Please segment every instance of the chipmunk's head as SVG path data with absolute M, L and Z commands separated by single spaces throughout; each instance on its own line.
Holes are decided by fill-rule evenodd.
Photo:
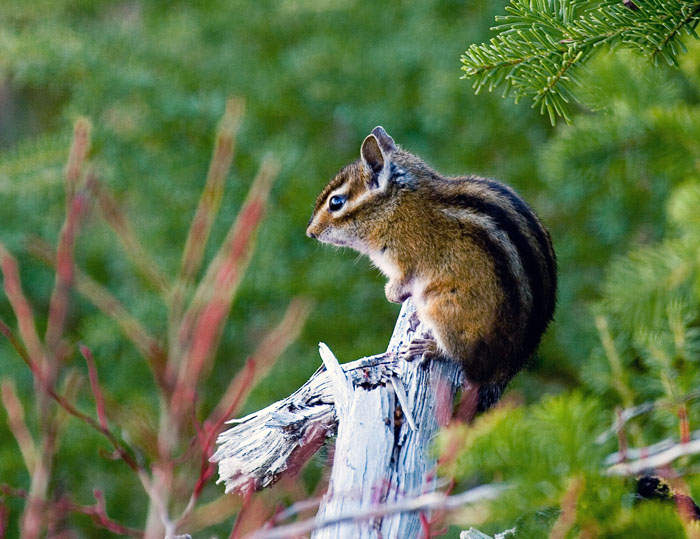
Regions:
M 361 147 L 361 159 L 343 168 L 319 195 L 306 232 L 308 236 L 333 245 L 350 247 L 365 254 L 372 250 L 372 238 L 386 223 L 387 216 L 396 205 L 395 192 L 405 183 L 406 173 L 396 162 L 396 158 L 405 153 L 398 149 L 393 140 L 382 127 L 378 126 L 364 140 Z

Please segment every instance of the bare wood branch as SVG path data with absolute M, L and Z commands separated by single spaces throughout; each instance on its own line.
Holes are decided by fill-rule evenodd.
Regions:
M 645 471 L 657 469 L 669 465 L 680 457 L 698 454 L 700 453 L 700 431 L 694 431 L 691 437 L 691 441 L 684 443 L 676 443 L 672 440 L 668 439 L 642 449 L 628 449 L 626 455 L 637 460 L 619 462 L 608 467 L 606 471 L 607 475 L 616 475 L 629 476 L 636 475 Z M 607 465 L 620 459 L 620 454 L 616 453 L 609 456 L 606 460 Z
M 245 492 L 250 489 L 259 490 L 274 484 L 288 468 L 290 457 L 304 445 L 309 432 L 318 430 L 328 437 L 335 435 L 337 424 L 334 407 L 332 381 L 325 368 L 321 368 L 300 388 L 290 396 L 244 418 L 229 421 L 234 427 L 220 434 L 217 440 L 218 449 L 210 460 L 219 464 L 219 482 L 225 482 L 226 492 Z M 394 359 L 385 353 L 343 364 L 342 369 L 353 377 L 354 383 L 377 384 L 389 378 L 395 371 Z
M 341 367 L 337 359 L 328 346 L 324 343 L 319 343 L 319 352 L 326 370 L 332 381 L 335 409 L 339 420 L 343 420 L 350 411 L 348 407 L 349 402 L 353 389 L 351 382 Z
M 609 439 L 617 435 L 618 431 L 628 422 L 632 419 L 640 415 L 645 414 L 657 409 L 661 409 L 674 408 L 681 404 L 687 403 L 700 398 L 700 390 L 694 390 L 678 398 L 670 399 L 664 398 L 652 401 L 648 401 L 636 406 L 623 409 L 620 414 L 616 417 L 616 421 L 605 431 L 598 436 L 595 441 L 599 444 L 603 444 Z
M 315 518 L 267 530 L 262 530 L 251 535 L 249 539 L 280 539 L 297 536 L 343 522 L 358 522 L 401 513 L 412 513 L 440 509 L 446 510 L 459 508 L 474 503 L 496 499 L 508 486 L 496 484 L 486 484 L 456 495 L 450 496 L 436 492 L 425 494 L 412 498 L 406 498 L 398 502 L 380 505 L 365 509 L 350 511 L 344 514 L 321 519 Z
M 515 536 L 516 532 L 516 528 L 512 528 L 496 534 L 492 537 L 474 528 L 469 529 L 461 532 L 460 535 L 460 539 L 504 539 L 508 537 Z

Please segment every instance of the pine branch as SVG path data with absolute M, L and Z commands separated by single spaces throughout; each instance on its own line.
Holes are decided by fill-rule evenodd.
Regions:
M 660 56 L 672 65 L 677 65 L 677 54 L 686 51 L 680 36 L 691 35 L 697 39 L 695 28 L 700 20 L 700 2 L 678 0 L 669 2 L 659 0 L 634 3 L 611 0 L 584 3 L 577 0 L 511 0 L 511 5 L 506 8 L 509 14 L 495 19 L 502 24 L 492 28 L 500 33 L 488 43 L 471 45 L 462 57 L 464 77 L 473 79 L 476 92 L 486 87 L 490 91 L 502 87 L 504 97 L 513 95 L 516 102 L 523 97 L 532 97 L 533 107 L 539 106 L 542 113 L 547 112 L 553 125 L 558 115 L 568 121 L 569 102 L 574 98 L 574 89 L 579 83 L 577 70 L 604 45 L 613 46 L 618 45 L 637 50 L 655 63 Z

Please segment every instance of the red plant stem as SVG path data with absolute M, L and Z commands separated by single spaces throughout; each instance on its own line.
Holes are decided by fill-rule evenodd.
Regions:
M 6 537 L 9 518 L 9 510 L 4 501 L 5 500 L 0 499 L 0 537 Z
M 150 335 L 137 319 L 130 315 L 124 306 L 104 287 L 76 269 L 75 280 L 75 285 L 78 292 L 92 302 L 98 309 L 111 318 L 119 325 L 123 333 L 146 359 L 156 381 L 164 392 L 168 394 L 171 388 L 167 383 L 164 371 L 165 359 L 165 352 L 154 337 Z M 34 237 L 28 244 L 28 250 L 46 264 L 55 267 L 56 262 L 52 247 L 44 241 Z
M 211 435 L 212 439 L 218 434 L 218 430 L 222 427 L 226 420 L 232 417 L 234 412 L 238 410 L 251 390 L 258 371 L 256 358 L 252 357 L 247 360 L 243 369 L 239 372 L 235 378 L 237 385 L 240 389 L 230 401 L 228 407 L 219 414 L 213 413 L 206 422 L 214 425 Z
M 31 307 L 23 294 L 20 281 L 18 267 L 15 259 L 6 249 L 2 243 L 0 243 L 0 268 L 2 271 L 4 279 L 4 290 L 16 316 L 20 334 L 29 355 L 38 364 L 43 365 L 44 359 L 44 351 L 38 336 Z
M 6 497 L 12 497 L 16 498 L 25 499 L 28 497 L 28 493 L 22 489 L 12 487 L 6 484 L 0 483 L 0 494 Z
M 255 378 L 248 383 L 247 374 L 244 370 L 232 380 L 219 403 L 206 421 L 218 423 L 231 418 L 243 404 L 258 379 L 266 375 L 287 347 L 298 337 L 313 306 L 311 302 L 304 298 L 295 298 L 289 304 L 282 319 L 274 329 L 267 334 L 249 360 L 255 363 Z M 233 407 L 228 404 L 234 402 L 238 403 Z
M 212 262 L 195 295 L 193 304 L 185 315 L 183 322 L 185 330 L 178 332 L 184 336 L 185 342 L 191 342 L 180 366 L 176 386 L 171 399 L 171 412 L 176 426 L 180 425 L 187 409 L 191 405 L 201 372 L 211 360 L 221 334 L 223 323 L 230 309 L 236 289 L 251 255 L 253 238 L 261 219 L 272 181 L 276 175 L 276 166 L 268 162 L 263 164 L 260 172 L 254 181 L 246 201 L 236 220 L 230 229 L 221 248 Z M 191 334 L 191 341 L 186 337 Z M 193 332 L 188 330 L 194 326 Z
M 197 431 L 196 439 L 199 443 L 201 454 L 200 472 L 187 505 L 177 520 L 177 525 L 181 524 L 189 516 L 200 496 L 206 483 L 216 470 L 216 465 L 208 461 L 213 453 L 213 444 L 225 421 L 241 403 L 245 392 L 241 391 L 231 403 L 225 413 L 219 416 L 216 422 L 212 425 L 210 421 L 206 421 L 202 428 L 199 424 L 193 411 L 193 423 Z M 242 374 L 241 384 L 245 387 L 252 384 L 255 374 L 255 363 L 252 358 L 247 361 L 243 371 L 236 376 L 237 381 Z
M 74 281 L 74 264 L 73 257 L 75 242 L 81 221 L 87 207 L 87 197 L 83 194 L 78 194 L 73 197 L 67 210 L 66 219 L 60 233 L 56 257 L 56 278 L 49 305 L 49 311 L 45 341 L 48 354 L 55 361 L 55 352 L 62 334 L 68 309 L 70 291 Z M 58 366 L 53 365 L 54 372 Z
M 96 404 L 96 410 L 100 426 L 104 429 L 108 429 L 107 419 L 105 409 L 104 396 L 100 385 L 94 359 L 91 350 L 87 347 L 83 345 L 80 345 L 80 351 L 86 361 L 88 369 L 91 388 Z
M 279 525 L 294 516 L 299 515 L 303 512 L 307 512 L 313 509 L 315 513 L 322 500 L 322 497 L 314 497 L 305 499 L 305 494 L 297 497 L 300 501 L 295 502 L 288 507 L 279 506 L 277 511 L 265 525 L 270 528 Z
M 32 539 L 37 538 L 42 534 L 42 530 L 45 526 L 45 509 L 47 505 L 47 494 L 54 457 L 57 447 L 57 427 L 54 415 L 44 426 L 41 452 L 32 473 L 28 501 L 21 519 L 21 535 L 23 539 Z
M 205 424 L 205 432 L 207 436 L 204 441 L 202 448 L 202 460 L 200 470 L 200 474 L 192 494 L 195 501 L 197 500 L 203 489 L 206 482 L 214 472 L 217 466 L 213 463 L 209 462 L 209 459 L 213 453 L 213 444 L 225 421 L 242 403 L 244 396 L 243 390 L 230 404 L 225 414 L 221 415 L 213 425 L 209 425 Z M 244 378 L 242 382 L 243 387 L 250 387 L 255 377 L 255 363 L 252 359 L 248 359 L 244 368 Z
M 18 444 L 27 469 L 31 475 L 37 460 L 38 454 L 37 450 L 24 418 L 24 413 L 21 401 L 18 399 L 15 387 L 12 381 L 7 379 L 2 381 L 0 388 L 0 392 L 2 397 L 2 401 L 8 416 L 8 422 L 10 429 Z
M 48 405 L 48 395 L 54 383 L 54 376 L 46 359 L 44 348 L 39 340 L 31 308 L 22 290 L 17 262 L 0 242 L 0 268 L 3 274 L 5 291 L 15 313 L 21 337 L 27 347 L 26 351 L 4 323 L 0 323 L 0 332 L 6 334 L 15 348 L 22 351 L 21 355 L 32 367 L 37 393 L 39 422 L 44 433 L 42 448 L 38 452 L 31 471 L 31 487 L 32 499 L 26 506 L 21 519 L 22 535 L 28 539 L 32 539 L 40 534 L 44 523 L 41 518 L 42 502 L 46 495 L 53 456 L 54 445 L 51 434 L 55 428 L 55 422 Z
M 425 513 L 421 512 L 419 515 L 419 519 L 421 524 L 421 528 L 423 535 L 424 539 L 431 539 L 430 525 Z
M 8 326 L 4 322 L 0 320 L 0 331 L 9 341 L 30 369 L 38 383 L 47 393 L 59 405 L 68 413 L 89 426 L 107 438 L 121 459 L 135 472 L 142 472 L 143 470 L 132 456 L 125 450 L 116 437 L 109 429 L 103 427 L 91 417 L 77 410 L 71 403 L 49 386 L 41 371 L 23 348 Z
M 456 461 L 460 453 L 460 450 L 464 443 L 464 435 L 458 423 L 456 423 L 442 432 L 445 437 L 445 448 L 438 458 L 437 462 L 438 466 L 447 467 L 452 466 Z
M 255 374 L 259 372 L 257 355 L 255 353 L 252 357 L 248 358 L 243 369 L 237 372 L 236 376 L 232 379 L 223 396 L 216 407 L 207 420 L 208 423 L 222 424 L 228 419 L 233 417 L 243 403 L 254 386 L 255 378 Z
M 178 346 L 177 333 L 182 321 L 185 296 L 193 281 L 196 274 L 200 267 L 204 251 L 213 222 L 218 212 L 223 194 L 225 180 L 232 161 L 234 145 L 234 133 L 222 129 L 218 135 L 206 182 L 190 227 L 182 257 L 180 271 L 175 283 L 170 300 L 169 323 L 169 340 L 171 344 L 169 359 L 176 364 L 181 361 L 182 346 Z
M 243 502 L 240 510 L 237 516 L 233 527 L 229 536 L 229 539 L 239 539 L 241 535 L 240 528 L 244 517 L 247 511 L 250 506 L 250 504 L 254 490 L 254 488 L 249 488 L 242 491 L 246 493 L 244 496 Z
M 236 136 L 242 120 L 245 102 L 239 98 L 232 98 L 227 101 L 226 109 L 219 127 L 218 133 L 205 184 L 194 216 L 191 223 L 182 256 L 179 272 L 169 302 L 169 314 L 168 337 L 170 345 L 168 361 L 168 369 L 174 371 L 179 366 L 188 347 L 183 345 L 188 339 L 180 340 L 186 294 L 191 287 L 202 263 L 204 251 L 212 226 L 220 207 L 225 184 L 233 158 Z
M 235 144 L 235 139 L 243 112 L 243 105 L 241 100 L 231 100 L 227 103 L 227 107 L 218 133 L 205 184 L 195 214 L 193 218 L 183 252 L 180 274 L 183 281 L 188 284 L 197 272 L 200 266 L 203 254 L 212 224 L 217 213 L 222 199 L 225 181 L 229 171 L 233 157 Z
M 202 455 L 200 473 L 187 506 L 178 520 L 178 524 L 189 516 L 206 483 L 216 470 L 216 466 L 208 461 L 213 452 L 214 442 L 224 424 L 242 405 L 255 384 L 255 379 L 261 376 L 261 371 L 267 371 L 288 345 L 298 336 L 311 309 L 310 301 L 297 297 L 289 304 L 282 320 L 265 338 L 252 357 L 248 358 L 244 367 L 231 382 L 219 403 L 204 424 L 204 428 L 200 429 L 196 419 L 194 421 Z M 299 462 L 305 462 L 303 455 Z
M 98 525 L 116 534 L 140 538 L 143 537 L 143 532 L 137 529 L 124 526 L 115 521 L 109 517 L 106 512 L 106 506 L 103 494 L 100 490 L 94 489 L 93 493 L 95 497 L 96 501 L 95 505 L 86 506 L 75 503 L 65 496 L 56 501 L 49 503 L 47 509 L 52 513 L 56 514 L 55 518 L 59 518 L 67 513 L 77 513 L 85 515 L 89 517 Z M 0 484 L 0 492 L 3 496 L 24 499 L 26 500 L 30 498 L 29 494 L 24 490 L 11 487 L 5 484 Z M 0 537 L 5 537 L 1 532 Z
M 91 125 L 88 119 L 81 117 L 76 122 L 74 126 L 73 138 L 65 171 L 66 187 L 66 196 L 67 208 L 77 188 L 82 172 L 82 168 L 88 152 L 90 143 L 90 135 Z
M 114 533 L 121 535 L 126 535 L 134 537 L 143 537 L 143 533 L 139 530 L 120 525 L 115 521 L 109 518 L 106 511 L 106 503 L 102 492 L 98 489 L 94 489 L 93 494 L 97 503 L 93 506 L 80 506 L 70 503 L 70 510 L 76 512 L 80 512 L 91 517 L 93 521 L 102 527 Z

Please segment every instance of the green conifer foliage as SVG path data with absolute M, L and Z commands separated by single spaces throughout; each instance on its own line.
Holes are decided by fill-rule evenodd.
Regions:
M 634 246 L 651 244 L 660 240 L 670 227 L 665 210 L 668 198 L 674 187 L 685 183 L 695 171 L 700 152 L 700 107 L 696 106 L 700 90 L 697 67 L 698 47 L 695 43 L 680 69 L 650 65 L 642 59 L 623 51 L 602 55 L 590 64 L 585 84 L 579 93 L 586 105 L 599 110 L 596 114 L 579 114 L 572 125 L 559 128 L 539 152 L 540 175 L 547 188 L 547 199 L 541 202 L 548 212 L 548 224 L 552 227 L 562 280 L 558 305 L 559 323 L 553 336 L 569 358 L 582 366 L 588 359 L 588 352 L 598 339 L 598 333 L 586 306 L 601 296 L 601 285 L 608 263 Z M 565 315 L 567 323 L 560 323 Z
M 670 495 L 666 501 L 644 501 L 635 495 L 638 473 L 615 475 L 621 464 L 655 451 L 651 446 L 663 442 L 670 446 L 697 438 L 700 415 L 700 168 L 698 87 L 700 56 L 695 43 L 676 69 L 650 65 L 623 51 L 594 59 L 578 92 L 583 102 L 601 112 L 574 115 L 572 125 L 559 128 L 540 153 L 544 180 L 560 205 L 553 209 L 555 230 L 563 231 L 565 222 L 571 223 L 559 248 L 559 259 L 564 285 L 557 315 L 569 321 L 558 333 L 580 365 L 581 388 L 523 408 L 496 410 L 461 433 L 446 432 L 443 444 L 455 435 L 464 443 L 454 468 L 467 484 L 495 481 L 513 486 L 502 498 L 465 523 L 493 533 L 516 527 L 516 537 L 575 537 L 579 536 L 684 538 L 697 533 L 698 524 L 687 520 L 672 497 L 687 493 L 697 501 L 700 496 L 699 457 L 695 454 L 670 460 L 665 467 L 646 470 L 669 478 Z
M 513 95 L 517 101 L 523 97 L 529 97 L 542 113 L 547 112 L 553 125 L 558 115 L 570 121 L 569 106 L 581 81 L 581 68 L 602 46 L 613 47 L 618 46 L 636 50 L 656 64 L 660 58 L 671 65 L 678 65 L 678 53 L 686 50 L 683 38 L 689 35 L 697 38 L 695 28 L 700 18 L 700 2 L 653 0 L 635 1 L 608 0 L 591 2 L 576 0 L 512 0 L 507 9 L 508 15 L 497 17 L 498 25 L 493 28 L 499 34 L 487 43 L 471 45 L 461 58 L 466 78 L 473 78 L 475 90 L 502 88 L 504 96 Z

